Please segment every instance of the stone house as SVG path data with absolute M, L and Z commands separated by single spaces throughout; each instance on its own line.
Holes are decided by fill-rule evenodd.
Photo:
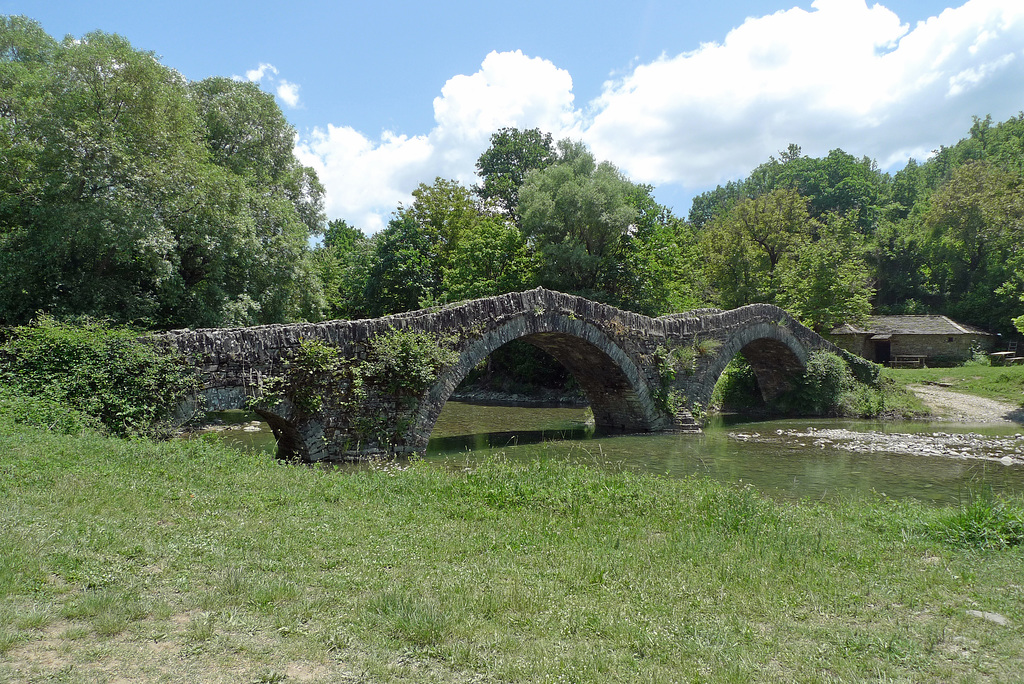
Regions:
M 863 324 L 845 324 L 832 330 L 830 337 L 836 345 L 869 360 L 886 365 L 932 366 L 953 365 L 969 360 L 975 350 L 988 351 L 994 345 L 995 335 L 969 325 L 958 323 L 943 315 L 900 315 L 884 316 L 870 316 Z

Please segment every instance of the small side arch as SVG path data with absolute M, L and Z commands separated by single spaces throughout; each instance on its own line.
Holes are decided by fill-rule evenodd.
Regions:
M 753 370 L 765 401 L 770 401 L 792 387 L 792 378 L 802 373 L 806 367 L 808 351 L 796 336 L 785 326 L 772 322 L 757 322 L 739 329 L 730 334 L 702 375 L 696 394 L 695 400 L 706 406 L 710 400 L 716 384 L 726 366 L 738 353 L 742 352 Z
M 458 361 L 436 380 L 422 403 L 410 432 L 410 443 L 425 448 L 431 432 L 444 405 L 457 387 L 474 367 L 503 345 L 515 340 L 525 341 L 549 353 L 575 377 L 590 403 L 598 430 L 604 432 L 644 432 L 667 428 L 671 421 L 656 406 L 646 379 L 637 363 L 605 333 L 589 323 L 558 314 L 519 316 L 486 333 L 463 350 Z

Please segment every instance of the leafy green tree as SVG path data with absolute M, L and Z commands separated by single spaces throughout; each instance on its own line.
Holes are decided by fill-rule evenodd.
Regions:
M 731 208 L 737 202 L 747 195 L 742 181 L 728 181 L 725 186 L 719 185 L 713 190 L 702 193 L 693 198 L 688 216 L 689 223 L 697 230 L 701 230 L 717 216 Z
M 478 159 L 476 169 L 483 182 L 474 189 L 484 202 L 494 204 L 503 213 L 519 223 L 517 211 L 519 200 L 519 193 L 527 174 L 531 171 L 546 168 L 555 162 L 556 157 L 552 136 L 537 129 L 522 130 L 514 128 L 503 128 L 491 135 L 490 146 Z
M 59 43 L 49 40 L 34 21 L 6 17 L 0 27 L 0 153 L 9 171 L 0 182 L 0 321 L 25 322 L 42 310 L 58 316 L 91 315 L 158 326 L 207 325 L 262 322 L 315 316 L 319 309 L 318 288 L 308 265 L 307 238 L 320 230 L 322 189 L 312 172 L 299 166 L 291 152 L 292 133 L 270 96 L 223 79 L 192 85 L 149 53 L 136 50 L 121 36 L 97 32 Z M 227 110 L 222 128 L 209 127 L 212 110 Z M 263 144 L 241 145 L 258 137 Z
M 151 55 L 134 51 L 123 38 L 95 32 L 80 42 L 66 41 L 53 50 L 49 61 L 34 67 L 37 76 L 5 97 L 10 104 L 4 127 L 20 128 L 16 141 L 5 135 L 2 142 L 21 148 L 4 152 L 17 156 L 18 173 L 4 185 L 3 217 L 4 243 L 0 249 L 1 316 L 10 321 L 26 321 L 38 308 L 60 313 L 93 313 L 131 319 L 154 317 L 158 310 L 160 280 L 167 275 L 166 261 L 176 221 L 197 196 L 186 184 L 193 158 L 203 154 L 195 135 L 195 120 L 180 76 L 160 66 Z M 22 60 L 22 51 L 5 54 L 5 60 Z M 5 70 L 23 66 L 5 63 Z M 14 29 L 28 32 L 24 25 Z
M 701 244 L 705 255 L 710 283 L 718 291 L 720 304 L 728 308 L 759 302 L 773 303 L 781 286 L 780 277 L 784 260 L 793 258 L 809 242 L 816 225 L 809 216 L 806 200 L 794 189 L 777 189 L 760 196 L 742 200 L 730 211 L 714 220 L 701 235 Z
M 818 231 L 816 239 L 806 242 L 785 265 L 781 272 L 780 288 L 775 302 L 818 333 L 825 334 L 842 323 L 861 321 L 871 313 L 871 299 L 874 294 L 870 274 L 856 230 L 856 215 L 829 214 Z
M 699 228 L 734 207 L 736 203 L 745 198 L 755 198 L 776 190 L 793 189 L 807 200 L 807 209 L 811 218 L 819 218 L 828 213 L 850 214 L 858 216 L 858 230 L 869 236 L 890 209 L 892 189 L 890 176 L 879 171 L 875 162 L 867 157 L 858 159 L 840 149 L 832 150 L 825 158 L 813 158 L 803 155 L 800 146 L 791 143 L 787 149 L 754 169 L 747 178 L 737 182 L 732 182 L 696 197 L 690 212 L 690 220 Z
M 527 289 L 533 286 L 536 267 L 535 256 L 518 228 L 500 217 L 482 217 L 463 231 L 461 238 L 450 260 L 450 265 L 443 268 L 443 289 L 446 300 L 453 301 L 490 296 Z
M 358 244 L 366 240 L 366 235 L 359 229 L 349 225 L 344 219 L 336 219 L 328 222 L 323 238 L 323 245 L 337 254 L 342 255 L 351 251 Z
M 714 293 L 708 282 L 704 258 L 699 241 L 699 233 L 692 224 L 672 216 L 666 216 L 664 222 L 659 222 L 644 238 L 633 242 L 634 249 L 628 257 L 627 265 L 629 272 L 634 274 L 639 292 L 631 297 L 636 304 L 634 310 L 651 315 L 659 315 L 709 307 L 714 304 Z
M 367 279 L 364 299 L 370 316 L 374 317 L 422 308 L 437 303 L 441 285 L 441 267 L 433 256 L 435 249 L 430 233 L 408 212 L 399 211 L 390 221 L 386 228 L 374 237 L 374 251 Z
M 247 311 L 235 307 L 233 323 L 246 324 L 318 318 L 324 302 L 310 257 L 308 241 L 323 232 L 323 188 L 312 169 L 302 166 L 293 154 L 295 131 L 284 117 L 273 96 L 260 90 L 256 84 L 217 77 L 190 84 L 190 92 L 204 125 L 206 144 L 214 163 L 231 174 L 225 179 L 230 189 L 229 229 L 217 235 L 235 258 L 227 263 L 228 277 L 219 284 L 233 301 L 252 302 Z
M 433 185 L 420 184 L 412 193 L 414 200 L 410 207 L 399 207 L 399 213 L 407 215 L 421 227 L 430 246 L 428 256 L 436 262 L 439 270 L 448 267 L 463 233 L 473 227 L 483 217 L 473 193 L 456 181 L 439 178 L 435 178 Z
M 1018 252 L 1024 220 L 1023 178 L 984 162 L 963 164 L 955 170 L 950 181 L 932 195 L 929 208 L 922 218 L 927 231 L 930 262 L 930 281 L 942 298 L 942 308 L 952 316 L 993 330 L 1005 330 L 1017 306 L 1016 267 L 1021 264 Z
M 927 239 L 919 226 L 919 218 L 909 219 L 899 222 L 883 222 L 876 231 L 868 248 L 876 290 L 875 307 L 879 313 L 892 314 L 917 314 L 926 312 L 936 303 L 930 280 L 931 267 L 926 243 Z
M 351 319 L 368 316 L 368 311 L 365 296 L 368 275 L 371 271 L 375 255 L 375 245 L 358 229 L 349 225 L 343 220 L 334 220 L 329 222 L 323 241 L 313 252 L 312 259 L 324 292 L 327 317 Z
M 630 242 L 644 211 L 650 212 L 650 208 L 640 209 L 641 199 L 650 195 L 650 187 L 634 185 L 610 162 L 598 163 L 582 143 L 565 140 L 558 142 L 558 161 L 553 165 L 529 174 L 521 190 L 519 211 L 523 232 L 540 254 L 539 281 L 546 287 L 615 303 L 620 301 L 619 286 L 630 276 L 623 271 Z

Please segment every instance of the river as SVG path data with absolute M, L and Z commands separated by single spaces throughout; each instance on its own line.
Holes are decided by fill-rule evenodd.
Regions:
M 1024 427 L 935 423 L 879 423 L 870 421 L 810 419 L 744 422 L 720 420 L 708 426 L 703 434 L 654 434 L 593 437 L 586 409 L 483 406 L 449 401 L 438 420 L 425 459 L 442 467 L 464 468 L 496 455 L 509 459 L 559 458 L 610 468 L 677 477 L 709 477 L 723 482 L 747 483 L 772 496 L 785 499 L 822 498 L 875 492 L 893 498 L 911 498 L 938 503 L 955 503 L 972 490 L 991 487 L 995 492 L 1024 495 Z M 231 427 L 219 433 L 227 442 L 273 452 L 277 448 L 267 426 L 255 424 L 251 414 L 228 412 L 217 416 Z M 367 466 L 338 465 L 341 469 Z

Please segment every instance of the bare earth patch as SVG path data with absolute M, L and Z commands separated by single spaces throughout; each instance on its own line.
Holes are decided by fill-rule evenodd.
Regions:
M 907 387 L 926 404 L 932 412 L 935 419 L 967 423 L 990 424 L 1024 424 L 1024 410 L 1011 404 L 999 401 L 956 392 L 932 385 L 911 385 Z

